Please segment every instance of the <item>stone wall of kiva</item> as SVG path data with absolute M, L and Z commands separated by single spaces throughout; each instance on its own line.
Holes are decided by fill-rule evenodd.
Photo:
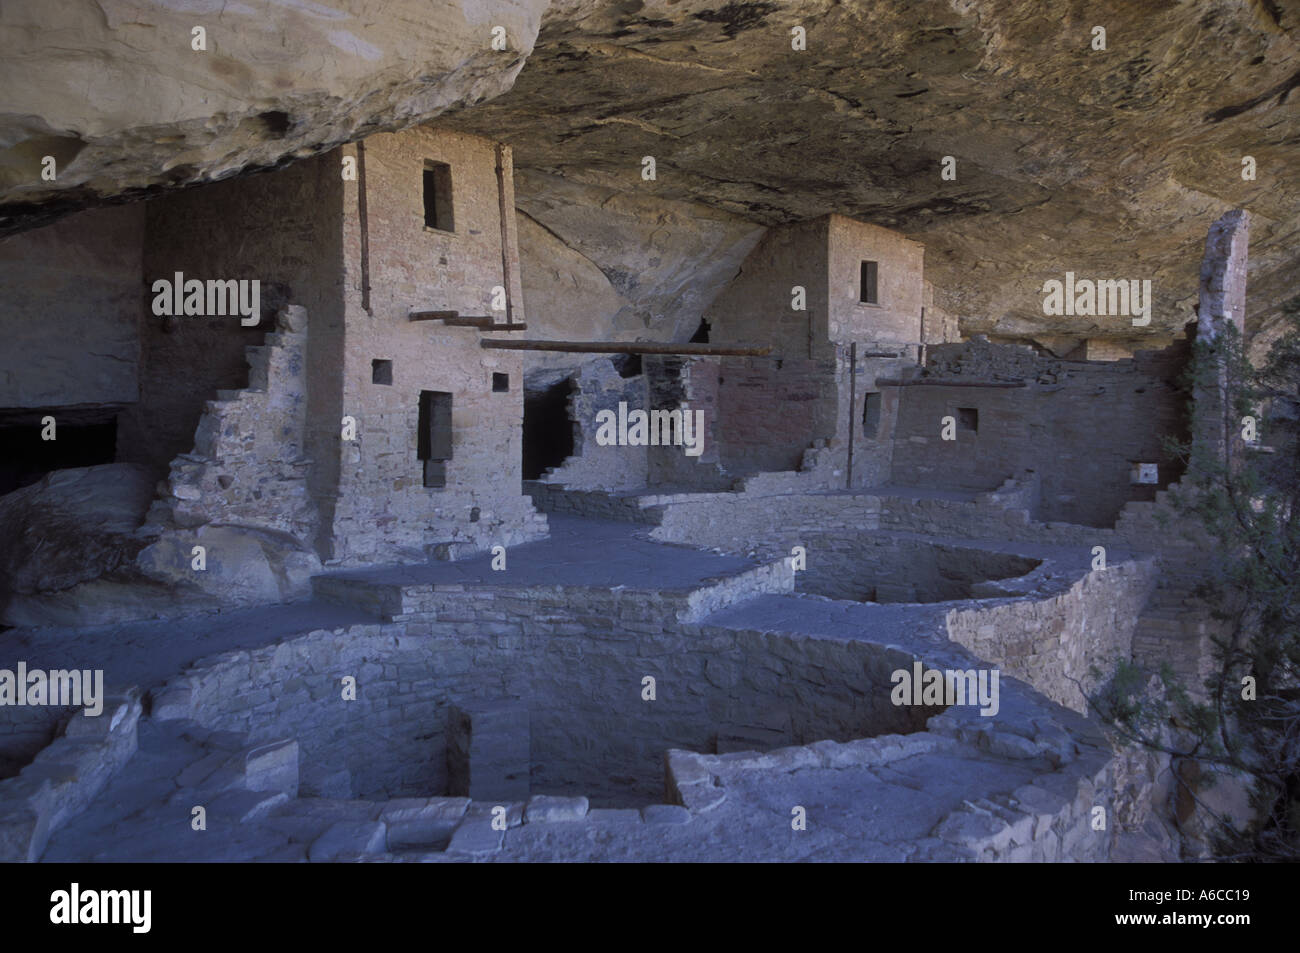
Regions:
M 1038 559 L 988 549 L 964 547 L 890 533 L 831 533 L 816 532 L 805 534 L 804 546 L 808 554 L 807 569 L 797 577 L 798 590 L 837 599 L 883 603 L 927 603 L 975 598 L 977 585 L 992 580 L 1006 580 L 1024 576 L 1041 565 Z
M 1105 861 L 1110 855 L 1111 835 L 1094 827 L 1094 808 L 1111 804 L 1114 781 L 1110 749 L 1101 735 L 1074 724 L 1069 735 L 1049 719 L 1023 734 L 965 719 L 951 709 L 931 719 L 928 731 L 907 735 L 889 735 L 840 743 L 830 741 L 724 758 L 674 749 L 667 757 L 668 798 L 694 812 L 706 811 L 727 797 L 730 786 L 746 787 L 764 775 L 802 770 L 886 769 L 909 758 L 968 753 L 973 749 L 1028 764 L 1044 757 L 1056 769 L 1040 773 L 1010 793 L 969 799 L 938 823 L 906 859 L 915 862 L 1012 862 Z
M 490 599 L 479 593 L 442 593 L 431 620 L 316 631 L 277 646 L 207 659 L 170 684 L 155 701 L 155 715 L 196 719 L 208 727 L 248 733 L 252 742 L 294 736 L 302 747 L 301 783 L 303 794 L 339 797 L 433 796 L 448 793 L 447 738 L 450 711 L 503 701 L 525 705 L 531 738 L 531 793 L 586 795 L 597 807 L 650 803 L 661 800 L 663 752 L 672 746 L 721 752 L 921 730 L 930 711 L 890 702 L 890 673 L 911 661 L 909 655 L 865 642 L 815 644 L 806 638 L 771 634 L 753 638 L 733 631 L 651 620 L 665 617 L 653 593 L 597 598 L 556 590 Z M 356 701 L 343 700 L 344 676 L 356 678 Z
M 1000 666 L 1007 674 L 1023 679 L 1055 702 L 1080 712 L 1087 710 L 1086 694 L 1098 684 L 1091 671 L 1095 667 L 1104 677 L 1113 672 L 1117 661 L 1131 658 L 1134 630 L 1157 581 L 1157 565 L 1152 557 L 1140 557 L 1086 573 L 1057 593 L 1031 599 L 992 600 L 953 608 L 946 617 L 949 636 L 981 658 Z

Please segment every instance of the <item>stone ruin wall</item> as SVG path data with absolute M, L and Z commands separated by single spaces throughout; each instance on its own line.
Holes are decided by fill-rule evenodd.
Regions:
M 117 461 L 145 463 L 163 476 L 173 458 L 194 448 L 195 432 L 207 401 L 217 398 L 217 391 L 249 386 L 246 347 L 260 344 L 280 306 L 291 303 L 306 307 L 313 325 L 308 388 L 326 387 L 325 367 L 336 354 L 326 329 L 336 315 L 341 257 L 337 234 L 342 198 L 337 163 L 322 155 L 271 173 L 243 177 L 161 197 L 145 204 L 143 289 L 138 309 L 140 341 L 140 399 L 120 416 Z M 188 279 L 259 279 L 263 322 L 259 327 L 242 327 L 238 316 L 183 316 L 167 319 L 152 314 L 152 282 L 163 277 L 171 281 L 177 271 Z
M 891 705 L 889 674 L 911 658 L 865 642 L 813 649 L 804 639 L 771 635 L 748 641 L 733 631 L 665 621 L 655 596 L 536 589 L 527 593 L 440 595 L 436 621 L 412 621 L 315 632 L 282 644 L 218 657 L 169 685 L 194 717 L 208 727 L 248 733 L 254 742 L 293 735 L 302 746 L 302 793 L 316 796 L 382 798 L 443 794 L 447 788 L 445 743 L 449 705 L 512 698 L 526 702 L 529 714 L 534 793 L 586 795 L 599 807 L 661 800 L 663 751 L 671 747 L 731 750 L 922 730 L 916 709 Z M 358 678 L 357 703 L 337 705 L 342 673 Z M 657 679 L 657 700 L 652 708 L 640 697 L 645 674 Z M 875 690 L 863 691 L 864 670 Z
M 582 490 L 617 490 L 643 488 L 649 483 L 647 448 L 611 446 L 601 446 L 596 439 L 596 416 L 606 409 L 617 414 L 620 402 L 625 402 L 629 410 L 648 407 L 646 375 L 642 373 L 626 378 L 622 377 L 611 360 L 600 357 L 583 364 L 570 379 L 574 389 L 568 398 L 567 411 L 575 435 L 574 453 L 559 466 L 551 468 L 540 478 L 546 482 Z
M 334 455 L 341 456 L 337 502 L 332 511 L 331 562 L 342 565 L 425 559 L 523 542 L 545 534 L 545 520 L 519 491 L 523 402 L 522 360 L 517 353 L 481 349 L 479 330 L 408 320 L 411 310 L 455 310 L 464 315 L 490 315 L 494 286 L 509 285 L 514 322 L 525 321 L 513 230 L 506 244 L 513 265 L 511 281 L 503 280 L 501 208 L 494 143 L 472 136 L 420 128 L 400 134 L 374 136 L 364 142 L 370 310 L 362 308 L 361 221 L 356 197 L 361 182 L 346 182 L 343 212 L 346 319 L 342 411 L 357 420 L 357 441 L 339 444 L 336 431 Z M 447 462 L 445 489 L 427 489 L 417 454 L 418 404 L 421 390 L 452 393 L 453 458 Z M 452 177 L 454 232 L 435 230 L 424 225 L 421 183 L 426 160 L 447 163 Z M 372 361 L 391 360 L 392 385 L 372 382 Z M 510 169 L 506 169 L 504 207 L 514 208 Z M 493 392 L 493 373 L 506 374 L 508 391 Z
M 1070 362 L 1040 359 L 1026 349 L 975 344 L 931 346 L 927 377 L 954 381 L 973 380 L 974 386 L 943 386 L 919 381 L 897 388 L 899 412 L 893 456 L 892 482 L 899 485 L 986 492 L 1025 470 L 1033 470 L 1041 481 L 1041 505 L 1034 515 L 1039 519 L 1103 527 L 1112 525 L 1127 502 L 1155 500 L 1156 491 L 1181 477 L 1181 469 L 1162 444 L 1165 438 L 1184 436 L 1187 398 L 1179 379 L 1188 354 L 1185 344 L 1158 352 L 1139 352 L 1134 359 L 1116 362 Z M 978 432 L 957 428 L 955 441 L 941 440 L 942 418 L 959 416 L 959 407 L 978 412 Z M 1159 463 L 1159 485 L 1130 484 L 1132 465 L 1138 462 Z M 986 381 L 1011 384 L 1020 379 L 1026 386 L 978 386 Z

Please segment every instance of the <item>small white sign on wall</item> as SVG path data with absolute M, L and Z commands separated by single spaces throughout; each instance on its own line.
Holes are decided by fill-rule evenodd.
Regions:
M 1130 479 L 1132 484 L 1158 484 L 1158 465 L 1155 463 L 1134 463 L 1132 466 Z

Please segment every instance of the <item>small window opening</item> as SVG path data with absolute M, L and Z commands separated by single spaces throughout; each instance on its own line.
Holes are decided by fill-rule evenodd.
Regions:
M 419 402 L 417 444 L 417 456 L 422 463 L 424 487 L 441 488 L 446 487 L 446 462 L 452 458 L 452 394 L 444 392 L 420 391 Z
M 453 197 L 450 165 L 426 159 L 423 177 L 424 223 L 426 227 L 454 233 Z
M 621 377 L 626 379 L 638 376 L 643 373 L 642 358 L 640 354 L 631 354 L 612 358 L 611 362 Z
M 372 360 L 372 383 L 391 386 L 393 382 L 392 367 L 392 360 Z
M 495 372 L 492 375 L 492 391 L 496 393 L 503 393 L 509 391 L 509 375 L 505 373 Z
M 860 274 L 860 303 L 878 304 L 878 263 L 874 261 L 862 260 Z
M 702 319 L 694 334 L 690 339 L 689 343 L 709 343 L 710 324 L 706 319 Z
M 971 432 L 978 432 L 979 417 L 977 408 L 957 408 L 957 421 L 959 430 Z
M 865 394 L 863 413 L 863 432 L 865 437 L 875 440 L 878 436 L 881 416 L 882 397 L 880 393 L 873 392 Z

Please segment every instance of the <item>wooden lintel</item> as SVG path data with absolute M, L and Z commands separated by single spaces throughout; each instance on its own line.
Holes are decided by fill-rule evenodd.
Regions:
M 768 356 L 772 350 L 770 346 L 752 347 L 735 347 L 709 344 L 636 342 L 519 341 L 486 339 L 479 342 L 484 348 L 582 353 L 654 354 L 690 356 Z
M 483 330 L 506 331 L 518 331 L 527 329 L 526 323 L 518 322 L 498 321 L 493 315 L 461 315 L 456 311 L 422 311 L 409 313 L 410 321 L 442 321 L 446 326 L 457 327 L 470 327 Z

